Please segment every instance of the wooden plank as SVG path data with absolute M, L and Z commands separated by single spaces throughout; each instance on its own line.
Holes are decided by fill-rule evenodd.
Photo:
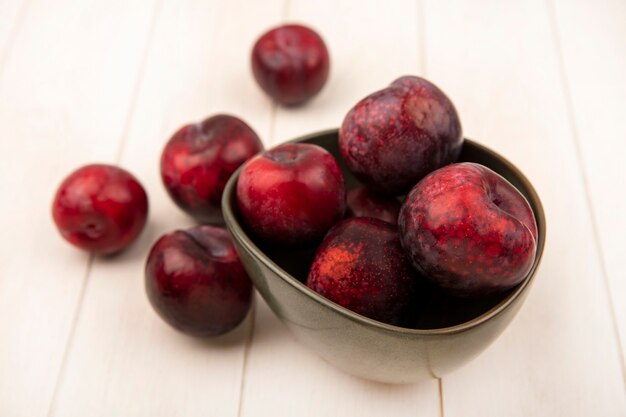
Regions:
M 171 0 L 164 3 L 158 19 L 135 109 L 121 159 L 122 165 L 129 167 L 143 182 L 150 196 L 151 209 L 149 227 L 130 250 L 112 259 L 98 259 L 93 266 L 64 379 L 61 383 L 54 415 L 65 416 L 103 415 L 146 416 L 236 416 L 238 412 L 244 352 L 250 329 L 250 320 L 227 336 L 211 341 L 198 341 L 171 330 L 154 312 L 145 297 L 143 269 L 147 250 L 160 234 L 193 224 L 167 196 L 161 182 L 158 166 L 161 150 L 169 136 L 183 124 L 201 119 L 217 112 L 229 112 L 241 116 L 263 137 L 270 131 L 271 102 L 255 87 L 249 66 L 249 51 L 256 35 L 276 20 L 282 9 L 282 2 L 210 1 L 183 2 Z
M 10 50 L 10 48 L 20 28 L 27 4 L 27 1 L 17 0 L 0 0 L 0 76 Z
M 587 416 L 591 415 L 616 416 L 626 414 L 626 404 L 620 372 L 620 363 L 600 262 L 597 253 L 570 121 L 546 4 L 539 0 L 512 3 L 487 0 L 479 3 L 475 1 L 425 2 L 426 29 L 427 75 L 447 92 L 456 104 L 462 118 L 466 134 L 494 148 L 518 165 L 535 185 L 544 203 L 548 226 L 547 246 L 539 275 L 525 306 L 511 326 L 491 348 L 467 367 L 443 379 L 444 407 L 446 416 L 504 415 L 509 416 Z
M 72 169 L 91 161 L 112 162 L 120 139 L 152 11 L 151 1 L 129 5 L 122 1 L 102 2 L 79 0 L 60 2 L 32 1 L 18 33 L 0 83 L 0 125 L 3 129 L 0 144 L 0 192 L 6 201 L 1 222 L 4 238 L 0 243 L 0 317 L 0 409 L 5 416 L 43 416 L 48 412 L 81 292 L 88 256 L 64 243 L 53 226 L 49 211 L 53 195 L 59 183 Z
M 419 72 L 417 20 L 417 10 L 415 1 L 388 2 L 383 8 L 378 1 L 311 2 L 292 0 L 289 5 L 289 21 L 298 21 L 316 28 L 326 41 L 331 53 L 331 74 L 327 85 L 318 96 L 304 106 L 295 108 L 281 108 L 277 110 L 273 144 L 305 134 L 330 127 L 338 127 L 350 107 L 367 94 L 385 86 L 401 75 Z M 297 343 L 292 336 L 259 297 L 253 339 L 247 364 L 242 404 L 242 416 L 271 415 L 275 416 L 378 415 L 409 416 L 439 416 L 439 403 L 437 381 L 433 380 L 419 385 L 394 386 L 375 383 L 352 377 L 337 370 Z
M 564 67 L 564 76 L 571 106 L 573 123 L 579 147 L 579 156 L 582 160 L 584 169 L 582 173 L 586 181 L 603 258 L 605 273 L 608 279 L 618 331 L 621 336 L 622 368 L 623 373 L 626 341 L 626 274 L 623 267 L 623 257 L 626 252 L 626 219 L 623 214 L 626 210 L 626 198 L 624 192 L 626 181 L 626 166 L 622 160 L 626 152 L 626 119 L 622 116 L 626 105 L 626 2 L 606 0 L 591 3 L 580 1 L 569 2 L 557 1 L 553 3 L 554 23 Z

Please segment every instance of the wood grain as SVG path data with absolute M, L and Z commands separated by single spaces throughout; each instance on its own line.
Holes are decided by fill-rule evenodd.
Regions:
M 525 306 L 511 326 L 493 346 L 474 362 L 443 380 L 445 416 L 503 415 L 510 416 L 596 415 L 615 416 L 626 414 L 626 403 L 620 373 L 620 361 L 616 346 L 606 292 L 583 187 L 573 134 L 567 113 L 566 96 L 562 86 L 555 45 L 553 41 L 547 5 L 539 0 L 513 3 L 493 1 L 475 2 L 441 2 L 429 1 L 425 2 L 427 75 L 449 93 L 461 113 L 466 135 L 490 146 L 508 157 L 524 171 L 535 186 L 545 206 L 548 228 L 547 245 L 539 275 Z
M 570 119 L 577 140 L 579 155 L 584 165 L 580 175 L 586 183 L 604 266 L 604 273 L 609 282 L 608 287 L 621 340 L 623 374 L 626 339 L 626 275 L 622 258 L 626 252 L 626 218 L 623 214 L 626 210 L 626 165 L 623 160 L 626 153 L 626 119 L 623 115 L 626 103 L 626 2 L 605 0 L 591 3 L 580 1 L 567 2 L 557 1 L 550 3 L 554 14 L 554 24 L 563 65 L 563 77 L 571 107 Z
M 0 416 L 271 416 L 378 415 L 411 416 L 626 416 L 623 364 L 626 329 L 626 277 L 620 262 L 625 249 L 625 168 L 620 159 L 626 152 L 626 78 L 626 3 L 618 0 L 530 0 L 526 2 L 402 0 L 383 3 L 373 0 L 270 0 L 265 2 L 205 0 L 152 0 L 139 2 L 84 0 L 0 0 L 0 193 L 2 200 L 0 259 Z M 405 74 L 425 75 L 447 92 L 459 110 L 466 135 L 497 150 L 521 168 L 535 185 L 545 205 L 548 223 L 547 247 L 537 281 L 517 320 L 484 354 L 464 368 L 437 381 L 407 386 L 381 385 L 342 374 L 297 343 L 258 295 L 256 312 L 232 333 L 214 341 L 197 341 L 173 331 L 152 312 L 143 290 L 143 265 L 148 248 L 160 234 L 193 224 L 168 198 L 159 178 L 158 161 L 164 141 L 180 126 L 221 111 L 238 115 L 248 122 L 270 146 L 313 131 L 339 126 L 347 110 L 358 100 Z M 117 163 L 135 173 L 148 190 L 151 211 L 147 229 L 130 249 L 116 257 L 94 259 L 64 243 L 51 222 L 49 208 L 56 186 L 71 170 L 89 162 Z M 277 108 L 255 84 L 249 68 L 249 52 L 258 35 L 283 20 L 305 23 L 319 30 L 331 50 L 331 76 L 323 92 L 302 107 Z
M 417 10 L 415 1 L 388 2 L 383 9 L 378 1 L 361 1 L 357 5 L 352 1 L 312 2 L 291 0 L 287 20 L 303 22 L 318 30 L 325 38 L 331 54 L 331 75 L 328 83 L 319 95 L 300 108 L 277 108 L 273 144 L 330 127 L 338 127 L 349 108 L 366 95 L 389 84 L 396 78 L 407 73 L 415 73 L 419 71 L 418 48 Z M 379 384 L 352 377 L 337 370 L 297 343 L 290 334 L 259 297 L 253 340 L 249 354 L 242 396 L 242 416 L 290 416 L 301 415 L 322 416 L 345 415 L 373 416 L 382 415 L 407 416 L 439 416 L 438 382 L 434 380 L 419 385 L 399 386 Z M 371 29 L 378 24 L 383 33 Z
M 15 39 L 23 21 L 23 17 L 25 13 L 28 3 L 27 1 L 15 0 L 0 0 L 0 78 L 6 61 L 6 60 Z
M 71 169 L 92 161 L 112 162 L 120 139 L 130 97 L 129 93 L 139 69 L 139 62 L 152 7 L 150 1 L 129 6 L 120 1 L 103 2 L 81 1 L 64 1 L 62 7 L 47 1 L 32 1 L 15 38 L 0 81 L 0 125 L 3 129 L 0 144 L 0 192 L 5 200 L 2 225 L 4 237 L 0 243 L 0 318 L 0 409 L 5 416 L 43 416 L 48 412 L 83 285 L 88 256 L 70 247 L 58 236 L 50 217 L 50 205 L 56 186 Z M 127 10 L 123 15 L 118 12 L 123 7 Z
M 143 268 L 148 249 L 160 234 L 193 224 L 174 204 L 166 194 L 159 175 L 158 164 L 162 148 L 169 137 L 185 123 L 194 122 L 217 112 L 231 112 L 245 119 L 264 137 L 269 130 L 270 102 L 255 88 L 249 69 L 249 48 L 256 34 L 275 21 L 282 7 L 278 2 L 264 3 L 206 1 L 182 2 L 164 1 L 156 23 L 154 38 L 150 44 L 144 72 L 120 162 L 134 172 L 144 184 L 151 198 L 150 223 L 138 242 L 129 250 L 112 259 L 97 259 L 92 269 L 64 379 L 60 382 L 59 395 L 53 414 L 60 416 L 102 415 L 147 416 L 236 416 L 238 411 L 244 351 L 250 324 L 249 320 L 232 333 L 216 340 L 198 341 L 178 333 L 166 325 L 152 310 L 145 295 Z M 244 6 L 247 14 L 239 13 Z

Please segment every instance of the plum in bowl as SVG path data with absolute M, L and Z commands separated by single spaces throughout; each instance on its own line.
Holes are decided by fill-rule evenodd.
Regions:
M 288 248 L 269 245 L 257 240 L 244 226 L 237 209 L 235 190 L 240 170 L 231 177 L 224 191 L 222 205 L 225 222 L 231 233 L 242 262 L 257 289 L 271 308 L 298 340 L 334 366 L 356 376 L 387 383 L 411 383 L 439 377 L 458 368 L 473 359 L 489 346 L 511 322 L 523 303 L 531 287 L 543 252 L 546 230 L 544 212 L 539 198 L 531 184 L 515 166 L 491 150 L 470 140 L 465 140 L 459 161 L 474 162 L 487 166 L 507 180 L 520 191 L 529 202 L 537 223 L 537 253 L 530 271 L 518 285 L 505 292 L 477 299 L 453 298 L 424 281 L 416 296 L 412 324 L 404 328 L 380 322 L 360 315 L 336 304 L 304 285 L 315 254 L 315 247 L 303 248 Z M 292 141 L 319 145 L 336 157 L 340 164 L 348 190 L 361 186 L 347 168 L 339 153 L 337 129 L 306 136 Z

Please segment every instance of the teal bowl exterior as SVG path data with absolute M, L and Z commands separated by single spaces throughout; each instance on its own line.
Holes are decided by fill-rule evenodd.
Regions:
M 303 283 L 308 265 L 304 262 L 294 265 L 294 260 L 303 259 L 293 255 L 293 251 L 276 248 L 264 248 L 249 235 L 239 220 L 236 201 L 236 187 L 239 171 L 231 177 L 224 191 L 222 206 L 226 225 L 231 232 L 242 262 L 257 289 L 270 307 L 299 341 L 337 368 L 356 376 L 385 383 L 411 383 L 439 377 L 456 369 L 473 359 L 489 346 L 511 322 L 523 303 L 532 285 L 544 248 L 546 229 L 544 212 L 536 192 L 520 171 L 498 154 L 470 140 L 466 140 L 460 160 L 480 163 L 489 167 L 504 177 L 524 194 L 534 211 L 538 226 L 538 251 L 533 267 L 523 282 L 474 317 L 452 326 L 422 330 L 397 327 L 370 319 L 339 306 L 311 290 Z M 338 130 L 332 130 L 306 136 L 292 141 L 316 144 L 330 151 L 340 161 L 349 189 L 357 185 L 355 180 L 345 167 L 339 153 L 337 141 Z M 300 280 L 287 271 L 299 270 Z M 290 253 L 285 256 L 281 254 L 286 251 Z

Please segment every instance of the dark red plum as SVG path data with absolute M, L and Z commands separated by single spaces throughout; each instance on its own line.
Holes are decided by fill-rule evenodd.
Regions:
M 403 325 L 411 311 L 419 276 L 413 269 L 401 246 L 396 227 L 386 222 L 372 218 L 351 218 L 341 222 L 332 228 L 317 251 L 307 281 L 307 286 L 335 303 L 364 316 L 383 322 L 396 325 Z
M 316 32 L 309 28 L 301 25 L 290 24 L 277 27 L 262 35 L 254 45 L 251 58 L 253 74 L 258 84 L 267 94 L 278 102 L 285 105 L 294 105 L 302 103 L 318 93 L 324 85 L 328 77 L 330 62 L 328 50 L 323 40 Z
M 488 168 L 474 163 L 458 163 L 440 169 L 428 175 L 413 188 L 402 207 L 399 218 L 399 228 L 403 246 L 409 255 L 415 267 L 435 284 L 450 294 L 457 296 L 482 296 L 507 290 L 521 282 L 527 275 L 534 261 L 537 247 L 537 227 L 531 207 L 519 191 L 502 177 Z
M 349 111 L 344 120 L 339 133 L 339 144 L 341 153 L 351 171 L 367 186 L 379 192 L 394 195 L 399 195 L 405 193 L 427 174 L 438 168 L 456 161 L 460 153 L 463 141 L 462 130 L 459 118 L 451 101 L 441 90 L 427 80 L 414 76 L 405 76 L 396 80 L 388 87 L 372 94 L 360 101 Z
M 178 230 L 163 236 L 154 244 L 148 257 L 145 269 L 145 287 L 151 305 L 161 318 L 173 327 L 186 334 L 198 337 L 213 337 L 226 333 L 242 322 L 251 306 L 252 296 L 252 284 L 240 261 L 229 234 L 225 229 L 216 226 L 200 225 L 187 230 Z
M 148 211 L 148 200 L 144 189 L 137 179 L 128 172 L 115 166 L 103 164 L 91 164 L 83 167 L 75 171 L 62 182 L 55 195 L 52 208 L 53 219 L 61 235 L 70 243 L 84 250 L 98 254 L 109 254 L 117 252 L 129 246 L 141 232 L 146 222 Z
M 383 195 L 376 193 L 369 189 L 364 187 L 359 187 L 349 191 L 347 195 L 347 217 L 367 217 L 376 218 L 392 224 L 397 224 L 397 218 L 400 210 L 401 204 L 396 198 Z
M 202 222 L 214 224 L 222 224 L 221 199 L 226 182 L 238 167 L 254 155 L 263 150 L 263 146 L 258 136 L 246 123 L 236 117 L 228 115 L 215 115 L 199 123 L 186 125 L 176 132 L 164 148 L 161 158 L 161 177 L 168 193 L 177 205 L 190 215 Z
M 305 245 L 319 241 L 336 222 L 343 218 L 346 205 L 346 190 L 341 170 L 335 158 L 328 152 L 319 146 L 299 143 L 281 145 L 251 159 L 243 168 L 237 184 L 237 202 L 243 221 L 254 234 L 266 242 L 284 245 Z

